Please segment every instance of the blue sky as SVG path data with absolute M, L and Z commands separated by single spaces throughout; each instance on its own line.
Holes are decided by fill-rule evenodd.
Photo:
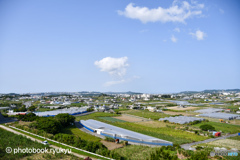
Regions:
M 62 0 L 1 0 L 0 5 L 0 93 L 16 92 L 16 93 L 39 92 L 64 91 L 131 91 L 150 93 L 169 93 L 189 90 L 222 89 L 240 88 L 240 30 L 239 11 L 240 2 L 236 0 L 169 1 L 163 0 L 146 1 L 110 0 L 95 1 L 91 0 L 85 1 L 74 0 L 70 1 Z

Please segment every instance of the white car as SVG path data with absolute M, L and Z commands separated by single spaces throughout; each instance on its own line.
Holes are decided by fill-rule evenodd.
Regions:
M 42 144 L 46 145 L 50 145 L 49 144 L 47 141 L 43 141 Z

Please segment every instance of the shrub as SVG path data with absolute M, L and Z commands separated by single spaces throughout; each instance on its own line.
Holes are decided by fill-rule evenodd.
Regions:
M 67 113 L 61 113 L 63 114 L 59 114 L 55 116 L 56 120 L 58 120 L 61 124 L 62 126 L 66 127 L 72 124 L 73 122 L 74 124 L 75 118 L 75 117 L 71 115 L 70 115 Z
M 55 119 L 51 117 L 46 118 L 44 117 L 42 118 L 37 119 L 37 123 L 36 121 L 33 125 L 34 126 L 38 129 L 43 130 L 49 133 L 54 134 L 55 134 L 60 132 L 62 127 L 61 123 Z
M 215 129 L 212 125 L 206 124 L 202 125 L 200 127 L 201 130 L 206 131 L 211 130 L 215 130 Z
M 105 137 L 105 140 L 111 142 L 115 142 L 115 139 L 110 137 Z

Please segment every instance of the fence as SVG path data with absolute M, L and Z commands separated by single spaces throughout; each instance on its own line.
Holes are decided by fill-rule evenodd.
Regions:
M 113 160 L 113 159 L 106 157 L 103 156 L 98 154 L 94 153 L 81 149 L 68 145 L 64 143 L 59 142 L 51 139 L 40 136 L 36 134 L 34 134 L 30 132 L 17 128 L 13 126 L 8 125 L 10 126 L 9 127 L 13 128 L 20 131 L 33 135 L 43 139 L 45 139 L 49 141 L 50 141 L 63 145 L 71 148 L 74 149 L 87 153 L 95 156 L 101 157 L 101 158 Z

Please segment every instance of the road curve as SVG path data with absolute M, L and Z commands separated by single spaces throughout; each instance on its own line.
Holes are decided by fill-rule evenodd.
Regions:
M 214 138 L 209 139 L 202 141 L 195 142 L 181 145 L 181 148 L 184 148 L 186 150 L 190 150 L 191 148 L 191 146 L 203 143 L 206 143 L 218 140 L 227 138 L 236 136 L 239 134 L 235 133 L 237 134 L 232 134 L 225 136 Z

